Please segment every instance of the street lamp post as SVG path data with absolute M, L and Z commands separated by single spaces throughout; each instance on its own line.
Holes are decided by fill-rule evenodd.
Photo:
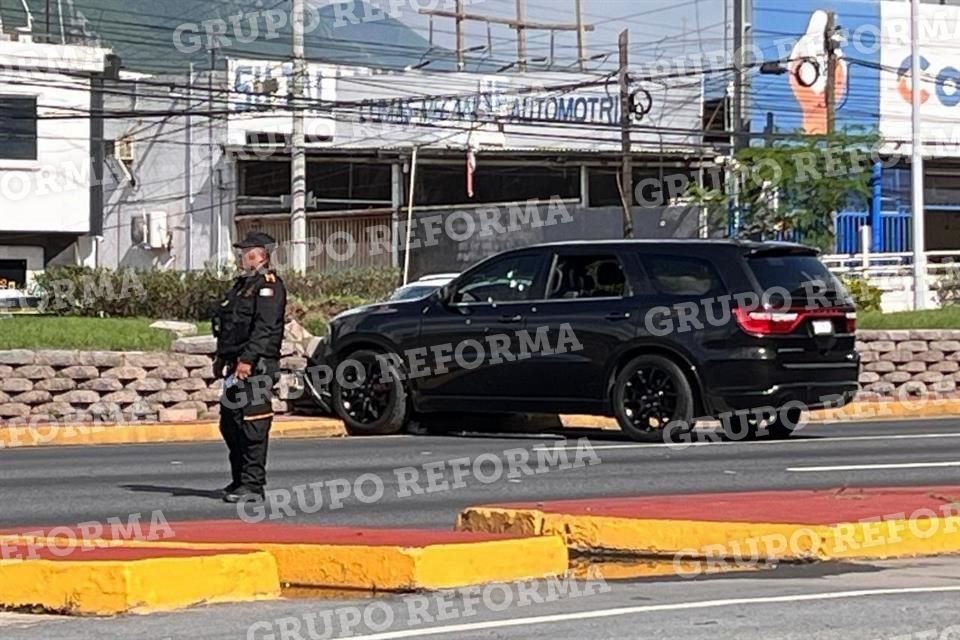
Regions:
M 912 149 L 911 170 L 913 257 L 914 305 L 915 310 L 925 309 L 927 302 L 924 203 L 924 165 L 922 152 L 920 99 L 921 87 L 919 19 L 920 4 L 918 0 L 911 0 L 911 66 L 912 128 L 911 145 Z

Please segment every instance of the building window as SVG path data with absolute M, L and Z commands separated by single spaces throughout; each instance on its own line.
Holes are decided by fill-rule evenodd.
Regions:
M 308 209 L 318 211 L 362 210 L 367 209 L 388 208 L 392 207 L 392 173 L 390 164 L 375 164 L 340 162 L 318 162 L 310 161 L 307 165 L 306 190 L 311 197 L 308 202 Z M 240 196 L 252 198 L 275 198 L 289 195 L 291 191 L 291 166 L 290 162 L 256 161 L 239 162 L 240 180 Z
M 428 206 L 518 202 L 526 202 L 532 200 L 549 200 L 553 198 L 575 199 L 580 197 L 580 168 L 576 166 L 556 167 L 527 165 L 521 166 L 484 165 L 481 157 L 474 179 L 474 197 L 470 198 L 467 193 L 466 170 L 464 165 L 419 164 L 417 168 L 415 197 L 417 206 Z
M 653 168 L 643 167 L 634 170 L 634 193 L 632 206 L 651 207 L 665 207 L 687 196 L 690 185 L 698 183 L 697 171 L 689 168 Z M 618 183 L 619 168 L 589 168 L 589 207 L 622 207 Z M 717 176 L 708 174 L 705 178 L 706 186 L 716 188 L 715 182 L 719 182 Z
M 37 104 L 36 97 L 6 96 L 0 96 L 0 159 L 19 160 L 37 160 Z

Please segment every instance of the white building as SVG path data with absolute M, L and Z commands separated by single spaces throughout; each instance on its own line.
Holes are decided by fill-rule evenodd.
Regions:
M 23 288 L 30 283 L 34 273 L 53 263 L 77 264 L 92 263 L 96 249 L 96 238 L 101 232 L 102 196 L 100 182 L 102 168 L 102 119 L 94 116 L 102 106 L 102 93 L 99 89 L 105 74 L 110 72 L 111 51 L 99 48 L 39 43 L 22 33 L 0 35 L 0 288 Z

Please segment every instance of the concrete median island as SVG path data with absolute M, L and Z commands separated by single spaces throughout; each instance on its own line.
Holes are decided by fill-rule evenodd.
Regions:
M 245 601 L 280 597 L 280 584 L 276 562 L 271 554 L 258 550 L 217 549 L 203 550 L 176 548 L 92 548 L 64 554 L 62 549 L 39 546 L 27 541 L 16 542 L 0 540 L 4 553 L 0 561 L 0 608 L 77 615 L 113 615 L 125 613 L 147 613 L 181 608 L 202 603 Z
M 941 487 L 883 488 L 816 491 L 781 491 L 612 498 L 482 506 L 467 509 L 459 516 L 458 529 L 464 531 L 534 535 L 562 535 L 572 551 L 580 553 L 673 558 L 678 560 L 721 559 L 726 561 L 874 559 L 960 553 L 960 486 Z
M 402 529 L 370 529 L 265 523 L 247 524 L 233 520 L 170 523 L 167 534 L 154 540 L 127 536 L 120 530 L 103 531 L 102 537 L 87 539 L 80 528 L 56 527 L 47 531 L 26 528 L 0 532 L 0 547 L 24 553 L 39 549 L 41 555 L 55 549 L 63 556 L 61 561 L 86 561 L 100 553 L 174 553 L 207 557 L 227 549 L 251 553 L 266 552 L 275 564 L 272 571 L 282 585 L 400 592 L 443 589 L 562 575 L 568 571 L 568 551 L 561 537 Z M 0 599 L 0 606 L 11 606 L 21 601 Z M 37 575 L 40 585 L 45 579 L 42 573 Z M 191 574 L 183 573 L 183 581 L 189 580 Z

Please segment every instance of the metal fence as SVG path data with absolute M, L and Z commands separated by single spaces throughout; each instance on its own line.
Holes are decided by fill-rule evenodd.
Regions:
M 352 268 L 388 267 L 394 263 L 391 249 L 392 235 L 392 212 L 352 212 L 345 214 L 310 216 L 307 226 L 307 245 L 308 269 L 316 271 L 333 271 Z M 290 265 L 289 254 L 291 245 L 289 217 L 253 216 L 236 218 L 236 237 L 242 237 L 251 230 L 264 232 L 272 236 L 277 242 L 277 263 Z
M 885 212 L 881 214 L 882 234 L 881 253 L 894 253 L 911 251 L 911 214 L 901 212 Z M 836 226 L 836 254 L 854 254 L 861 253 L 863 249 L 861 245 L 861 228 L 869 222 L 869 214 L 865 212 L 842 212 L 837 215 Z M 873 250 L 871 246 L 867 249 Z

